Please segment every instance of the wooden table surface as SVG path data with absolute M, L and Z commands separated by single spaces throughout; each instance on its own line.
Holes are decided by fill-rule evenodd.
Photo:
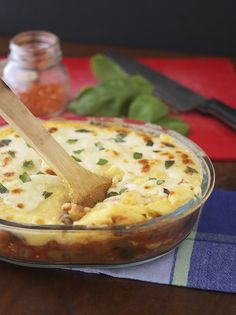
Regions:
M 107 276 L 87 274 L 78 272 L 55 270 L 26 268 L 0 262 L 0 315 L 79 315 L 121 315 L 152 315 L 156 314 L 169 315 L 236 315 L 236 295 L 163 285 L 154 284 L 136 281 L 111 278 Z M 216 187 L 220 188 L 236 190 L 236 162 L 215 162 L 216 178 Z M 89 45 L 82 45 L 71 43 L 63 43 L 64 56 L 84 56 L 105 50 L 107 46 Z M 140 49 L 130 49 L 113 47 L 113 49 L 133 55 L 166 55 L 174 55 L 163 52 Z M 8 38 L 0 39 L 0 54 L 7 54 Z

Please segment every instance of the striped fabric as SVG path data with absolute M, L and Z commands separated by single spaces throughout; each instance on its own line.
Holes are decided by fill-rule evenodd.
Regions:
M 114 269 L 90 268 L 76 269 L 84 272 L 95 273 L 100 273 L 116 277 L 165 284 L 226 292 L 232 292 L 236 293 L 236 192 L 225 191 L 221 190 L 215 190 L 203 208 L 199 219 L 194 229 L 188 237 L 178 248 L 166 255 L 154 261 L 133 267 L 120 268 Z

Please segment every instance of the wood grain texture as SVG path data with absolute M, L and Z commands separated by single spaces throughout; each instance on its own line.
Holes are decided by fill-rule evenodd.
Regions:
M 236 295 L 163 285 L 154 284 L 129 280 L 116 279 L 101 275 L 85 274 L 78 272 L 55 270 L 32 269 L 12 265 L 2 262 L 0 265 L 0 315 L 7 315 L 95 315 L 176 315 L 236 315 Z M 236 162 L 215 162 L 214 166 L 216 170 L 216 188 L 236 190 Z M 77 44 L 68 44 L 66 51 L 66 55 L 70 56 L 81 55 L 88 55 L 92 52 L 96 52 L 100 51 L 100 46 L 94 46 L 92 50 L 85 46 Z M 130 55 L 136 55 L 140 54 L 153 55 L 158 53 L 151 51 L 129 50 Z M 0 46 L 0 51 L 3 51 L 4 46 Z
M 155 315 L 159 314 L 164 315 L 236 315 L 236 301 L 235 294 L 227 294 L 170 286 L 146 283 L 142 282 L 110 278 L 102 275 L 94 275 L 71 271 L 28 269 L 21 267 L 1 263 L 0 293 L 0 314 L 7 315 L 48 315 L 117 315 Z

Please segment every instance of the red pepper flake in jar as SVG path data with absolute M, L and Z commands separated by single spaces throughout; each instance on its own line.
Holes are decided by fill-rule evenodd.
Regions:
M 67 71 L 61 62 L 62 57 L 62 53 L 58 37 L 52 33 L 43 31 L 29 31 L 27 32 L 19 33 L 11 39 L 9 49 L 10 47 L 10 52 L 8 60 L 3 70 L 3 79 L 14 91 L 33 114 L 37 116 L 48 115 L 62 111 L 69 97 L 69 79 Z
M 17 93 L 22 101 L 30 110 L 33 114 L 37 116 L 46 115 L 60 111 L 63 107 L 66 102 L 67 98 L 65 88 L 61 84 L 57 83 L 48 83 L 50 84 L 42 83 L 33 83 L 29 88 L 29 89 L 24 92 L 17 91 Z

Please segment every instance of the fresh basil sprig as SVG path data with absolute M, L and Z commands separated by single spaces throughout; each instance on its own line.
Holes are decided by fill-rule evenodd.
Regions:
M 134 75 L 129 75 L 122 70 L 119 66 L 106 56 L 101 54 L 97 54 L 91 58 L 91 66 L 93 73 L 100 83 L 94 87 L 87 87 L 81 91 L 74 101 L 69 104 L 69 109 L 80 115 L 97 116 L 128 117 L 132 119 L 142 120 L 146 122 L 154 123 L 186 135 L 188 131 L 188 124 L 175 117 L 168 116 L 169 108 L 157 97 L 153 95 L 153 84 L 143 76 L 138 74 Z

